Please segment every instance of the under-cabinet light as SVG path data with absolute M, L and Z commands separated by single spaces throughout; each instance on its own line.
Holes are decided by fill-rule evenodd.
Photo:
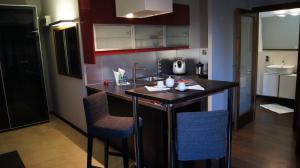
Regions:
M 133 13 L 128 13 L 128 15 L 127 13 L 125 17 L 128 18 L 133 18 L 134 17 Z
M 54 22 L 49 25 L 49 26 L 60 29 L 65 29 L 67 28 L 76 26 L 76 22 L 75 22 L 72 20 L 59 20 L 61 21 Z

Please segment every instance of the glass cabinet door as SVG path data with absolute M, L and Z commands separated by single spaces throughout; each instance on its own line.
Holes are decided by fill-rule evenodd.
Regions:
M 166 47 L 172 47 L 185 46 L 189 46 L 189 27 L 187 26 L 166 26 Z
M 163 26 L 154 26 L 142 25 L 138 25 L 134 27 L 135 31 L 135 46 L 137 49 L 140 48 L 158 48 L 163 47 Z
M 6 101 L 5 99 L 5 95 L 4 86 L 2 78 L 2 73 L 1 62 L 0 65 L 0 131 L 2 130 L 9 129 L 10 127 L 8 114 Z M 1 45 L 1 41 L 0 43 Z
M 116 50 L 125 49 L 133 49 L 132 30 L 132 26 L 130 25 L 112 25 L 94 24 L 94 30 L 95 50 L 98 51 Z

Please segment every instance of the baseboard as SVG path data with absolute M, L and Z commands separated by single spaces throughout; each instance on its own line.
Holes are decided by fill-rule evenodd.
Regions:
M 83 135 L 87 137 L 87 133 L 81 129 L 70 122 L 69 121 L 58 114 L 54 112 L 51 112 L 51 114 L 52 114 L 61 120 L 74 129 Z

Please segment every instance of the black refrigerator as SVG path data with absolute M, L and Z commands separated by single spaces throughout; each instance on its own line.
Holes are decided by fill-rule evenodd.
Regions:
M 37 18 L 35 7 L 25 6 L 14 6 L 0 5 L 0 131 L 21 127 L 48 121 L 49 119 L 45 88 L 44 82 L 42 61 L 41 56 L 41 49 L 39 36 L 39 32 L 37 28 Z

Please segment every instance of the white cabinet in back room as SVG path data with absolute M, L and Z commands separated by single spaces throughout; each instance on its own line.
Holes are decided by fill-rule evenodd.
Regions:
M 272 96 L 277 97 L 278 95 L 278 90 L 279 78 L 279 74 L 265 73 L 263 75 L 263 95 L 268 96 Z
M 297 78 L 296 74 L 292 74 L 290 75 L 280 75 L 279 90 L 279 97 L 283 98 L 294 99 L 295 99 L 296 83 L 296 78 Z

